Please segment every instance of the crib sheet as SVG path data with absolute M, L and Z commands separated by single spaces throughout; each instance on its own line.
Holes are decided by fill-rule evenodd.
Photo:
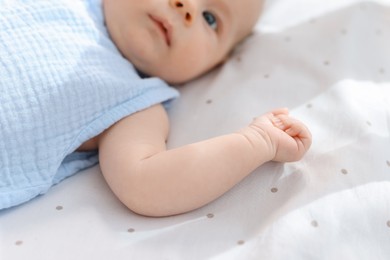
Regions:
M 307 123 L 313 135 L 313 146 L 303 160 L 293 163 L 268 163 L 260 167 L 230 191 L 215 201 L 199 209 L 186 214 L 164 218 L 146 218 L 130 212 L 115 198 L 104 181 L 97 166 L 68 179 L 51 189 L 48 194 L 21 206 L 0 212 L 0 260 L 45 259 L 226 259 L 390 259 L 390 47 L 390 0 L 369 1 L 349 0 L 273 0 L 266 3 L 264 14 L 252 36 L 237 49 L 226 63 L 203 77 L 180 87 L 181 97 L 172 104 L 169 111 L 172 126 L 168 146 L 173 147 L 237 130 L 256 116 L 277 107 L 288 107 L 293 115 Z

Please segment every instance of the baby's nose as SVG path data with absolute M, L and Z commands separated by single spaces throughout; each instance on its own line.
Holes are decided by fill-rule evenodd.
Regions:
M 196 12 L 195 6 L 192 2 L 191 0 L 169 0 L 169 2 L 170 6 L 178 11 L 183 18 L 184 22 L 186 26 L 190 26 L 194 23 Z

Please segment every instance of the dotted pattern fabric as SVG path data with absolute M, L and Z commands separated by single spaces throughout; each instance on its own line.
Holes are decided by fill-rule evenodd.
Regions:
M 172 129 L 168 145 L 172 147 L 233 131 L 248 123 L 254 117 L 276 107 L 288 106 L 292 114 L 308 124 L 313 134 L 313 147 L 301 162 L 284 164 L 271 162 L 262 166 L 222 197 L 202 208 L 183 215 L 158 219 L 139 216 L 126 210 L 110 192 L 96 167 L 67 180 L 46 195 L 22 207 L 0 213 L 0 251 L 4 259 L 235 259 L 390 259 L 390 47 L 390 1 L 359 1 L 275 0 L 268 3 L 254 34 L 236 50 L 225 64 L 207 75 L 182 87 L 181 97 L 170 109 Z

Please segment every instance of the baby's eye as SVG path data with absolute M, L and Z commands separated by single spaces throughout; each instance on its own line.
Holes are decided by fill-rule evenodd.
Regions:
M 203 16 L 205 20 L 209 25 L 212 29 L 216 30 L 218 29 L 218 25 L 216 17 L 210 12 L 206 11 L 204 13 L 203 11 Z

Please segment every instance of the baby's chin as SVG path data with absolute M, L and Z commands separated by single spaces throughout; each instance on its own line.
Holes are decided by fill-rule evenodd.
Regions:
M 197 79 L 219 67 L 224 64 L 224 60 L 209 68 L 207 68 L 200 71 L 183 71 L 179 69 L 161 70 L 154 71 L 144 70 L 141 69 L 138 71 L 141 77 L 157 77 L 161 79 L 171 85 L 182 85 L 189 82 Z
M 143 78 L 156 77 L 161 79 L 171 85 L 181 85 L 188 82 L 193 80 L 198 77 L 202 73 L 199 73 L 199 75 L 194 74 L 192 75 L 187 75 L 182 73 L 178 71 L 164 71 L 166 72 L 158 71 L 152 71 L 137 69 L 137 71 L 141 78 Z
M 158 77 L 160 78 L 169 84 L 175 86 L 179 86 L 194 80 L 200 77 L 206 73 L 198 73 L 200 74 L 185 77 L 175 76 L 166 77 L 162 76 Z
M 141 77 L 157 77 L 161 79 L 171 85 L 181 85 L 187 83 L 196 79 L 204 75 L 218 67 L 223 64 L 226 59 L 225 57 L 218 62 L 213 63 L 203 66 L 200 64 L 195 63 L 190 65 L 186 64 L 182 64 L 177 62 L 173 64 L 168 62 L 166 63 L 162 62 L 156 63 L 149 60 L 142 59 L 133 59 L 132 63 L 139 73 Z

